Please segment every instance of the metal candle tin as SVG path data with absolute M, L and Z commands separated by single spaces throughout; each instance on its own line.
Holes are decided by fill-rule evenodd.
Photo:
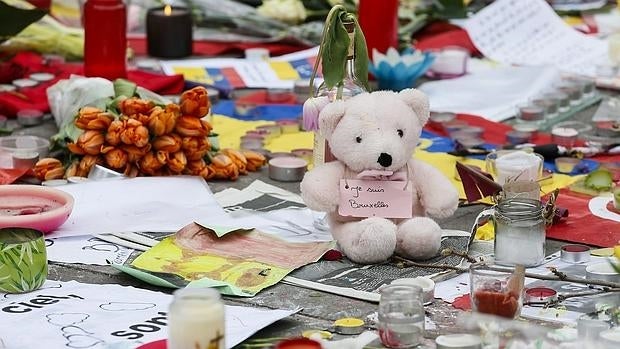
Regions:
M 594 264 L 586 266 L 586 278 L 593 280 L 600 280 L 614 282 L 620 282 L 620 274 L 617 273 L 610 264 L 609 262 L 604 262 L 600 263 Z
M 533 287 L 535 288 L 530 288 L 525 291 L 526 295 L 526 302 L 533 303 L 547 302 L 557 300 L 557 292 L 553 289 L 546 287 Z
M 17 111 L 17 116 L 17 121 L 20 125 L 25 126 L 35 126 L 41 124 L 43 121 L 44 114 L 41 111 L 32 109 L 25 109 Z
M 561 260 L 568 263 L 582 263 L 590 261 L 590 247 L 584 245 L 574 244 L 569 244 L 561 247 Z
M 308 162 L 306 160 L 296 157 L 290 156 L 288 157 L 276 157 L 269 160 L 269 167 L 268 172 L 271 179 L 279 181 L 288 182 L 301 181 L 307 169 Z
M 362 333 L 365 325 L 364 320 L 356 318 L 342 318 L 334 321 L 334 329 L 336 333 L 347 335 L 354 335 Z

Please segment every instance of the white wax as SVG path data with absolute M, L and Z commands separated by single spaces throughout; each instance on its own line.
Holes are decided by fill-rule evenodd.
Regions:
M 209 348 L 218 343 L 215 347 L 224 348 L 225 323 L 224 316 L 224 307 L 222 303 L 216 302 L 212 303 L 202 301 L 186 300 L 174 307 L 171 306 L 168 316 L 169 319 L 167 349 L 174 349 L 201 348 Z
M 571 128 L 561 127 L 557 127 L 552 129 L 552 135 L 564 137 L 577 137 L 578 133 L 577 129 Z
M 542 170 L 542 160 L 536 155 L 531 153 L 527 153 L 523 151 L 515 151 L 502 156 L 495 160 L 495 166 L 497 174 L 497 181 L 502 185 L 509 181 L 513 181 L 517 180 L 522 181 L 537 181 Z
M 463 49 L 445 49 L 438 53 L 430 69 L 435 72 L 443 74 L 458 75 L 465 73 L 466 62 L 469 57 L 469 53 Z
M 533 266 L 538 265 L 545 259 L 545 232 L 543 227 L 539 228 L 531 223 L 525 222 L 514 222 L 509 225 L 498 223 L 495 238 L 495 260 L 497 264 L 508 265 L 513 265 L 520 264 L 526 266 Z

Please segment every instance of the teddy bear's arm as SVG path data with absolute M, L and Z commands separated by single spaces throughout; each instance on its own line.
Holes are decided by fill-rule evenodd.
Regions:
M 428 215 L 438 218 L 443 218 L 451 216 L 457 208 L 458 204 L 458 192 L 452 183 L 438 170 L 432 166 L 423 162 L 415 160 L 410 160 L 410 168 L 411 172 L 410 176 L 417 191 L 423 208 Z
M 300 185 L 301 195 L 304 201 L 309 208 L 317 211 L 330 212 L 335 212 L 339 202 L 339 187 L 340 179 L 344 177 L 344 165 L 338 161 L 334 161 L 317 166 L 310 171 L 306 173 Z

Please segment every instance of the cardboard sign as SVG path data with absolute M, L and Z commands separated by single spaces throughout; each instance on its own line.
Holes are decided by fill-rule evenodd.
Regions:
M 401 181 L 382 181 L 370 180 L 340 179 L 340 199 L 338 212 L 341 216 L 362 217 L 405 218 L 412 218 L 412 211 L 413 196 L 411 182 Z

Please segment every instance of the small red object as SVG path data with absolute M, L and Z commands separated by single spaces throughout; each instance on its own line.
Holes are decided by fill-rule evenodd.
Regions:
M 293 339 L 288 339 L 280 342 L 276 344 L 275 349 L 320 349 L 322 348 L 320 343 L 310 339 L 304 338 L 297 338 Z
M 323 260 L 332 261 L 337 261 L 342 259 L 343 257 L 343 253 L 337 250 L 331 249 L 324 254 L 322 258 Z

